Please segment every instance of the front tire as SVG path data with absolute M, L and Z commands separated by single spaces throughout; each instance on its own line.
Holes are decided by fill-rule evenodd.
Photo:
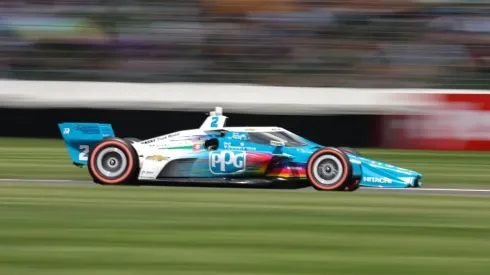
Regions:
M 356 156 L 363 157 L 363 156 L 360 152 L 353 148 L 347 147 L 339 147 L 338 149 L 346 153 L 352 154 L 352 155 Z
M 314 188 L 320 191 L 346 191 L 346 187 L 351 184 L 352 171 L 352 167 L 346 154 L 335 148 L 327 147 L 318 150 L 310 156 L 307 165 L 307 177 Z
M 354 179 L 356 180 L 352 180 L 350 184 L 346 185 L 347 186 L 343 189 L 346 191 L 347 191 L 351 192 L 356 190 L 360 188 L 360 179 Z
M 96 145 L 89 156 L 88 169 L 90 174 L 96 183 L 112 185 L 126 184 L 136 180 L 139 166 L 137 154 L 134 148 L 125 140 L 118 138 L 109 138 L 103 140 Z

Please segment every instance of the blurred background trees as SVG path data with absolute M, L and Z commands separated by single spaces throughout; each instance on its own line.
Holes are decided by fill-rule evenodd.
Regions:
M 296 86 L 390 88 L 445 88 L 488 89 L 490 85 L 489 75 L 490 39 L 490 5 L 484 1 L 384 0 L 171 0 L 164 1 L 147 0 L 2 0 L 0 4 L 0 77 L 10 79 L 158 82 L 180 81 L 185 82 L 230 82 Z

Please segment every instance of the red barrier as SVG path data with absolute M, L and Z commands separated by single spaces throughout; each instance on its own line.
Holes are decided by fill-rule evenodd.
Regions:
M 460 150 L 483 151 L 490 151 L 490 94 L 447 94 L 438 96 L 439 107 L 432 108 L 422 115 L 387 116 L 382 118 L 382 135 L 381 146 L 392 148 L 439 150 Z

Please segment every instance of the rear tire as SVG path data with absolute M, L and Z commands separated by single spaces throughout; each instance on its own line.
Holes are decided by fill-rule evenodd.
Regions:
M 123 139 L 126 141 L 130 144 L 137 142 L 140 142 L 141 140 L 137 138 L 129 137 Z
M 123 139 L 117 138 L 109 138 L 103 140 L 97 144 L 89 155 L 88 168 L 90 174 L 96 183 L 102 184 L 113 185 L 127 184 L 137 179 L 139 160 L 136 151 L 128 142 Z
M 320 191 L 346 191 L 346 188 L 351 184 L 352 172 L 352 167 L 346 154 L 337 148 L 327 147 L 318 150 L 309 157 L 306 174 L 308 179 L 314 188 Z

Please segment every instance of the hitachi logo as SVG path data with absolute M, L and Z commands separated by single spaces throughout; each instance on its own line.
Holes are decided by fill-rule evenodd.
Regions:
M 380 183 L 392 183 L 392 180 L 385 177 L 363 177 L 363 179 L 365 182 Z

